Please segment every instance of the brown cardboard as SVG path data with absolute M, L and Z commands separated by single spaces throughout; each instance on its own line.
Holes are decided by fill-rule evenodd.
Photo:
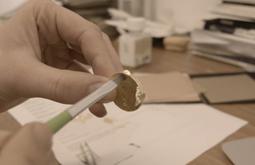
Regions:
M 233 164 L 238 165 L 254 165 L 255 163 L 255 138 L 246 138 L 248 139 L 243 139 L 226 143 L 222 145 L 223 150 L 232 162 Z
M 173 72 L 169 73 L 155 74 L 151 74 L 135 75 L 135 77 L 141 82 L 143 87 L 146 94 L 145 103 L 153 103 L 180 102 L 196 102 L 200 101 L 199 95 L 198 94 L 194 88 L 192 82 L 190 78 L 187 74 L 176 72 Z
M 205 96 L 210 103 L 227 103 L 234 102 L 251 101 L 255 100 L 255 83 L 253 79 L 247 75 L 243 74 L 239 75 L 231 75 L 219 76 L 207 77 L 193 78 L 193 82 L 197 85 L 194 86 L 199 86 L 200 88 L 200 92 L 202 91 Z

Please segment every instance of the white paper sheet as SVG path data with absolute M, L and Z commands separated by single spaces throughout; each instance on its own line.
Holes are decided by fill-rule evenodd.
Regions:
M 81 164 L 77 155 L 81 154 L 80 145 L 82 143 L 87 142 L 97 160 L 97 164 L 110 165 L 129 165 L 142 164 L 153 165 L 157 164 L 164 165 L 173 164 L 178 165 L 186 164 L 194 159 L 204 152 L 209 149 L 246 124 L 247 122 L 218 111 L 206 105 L 200 104 L 176 105 L 144 105 L 139 111 L 132 113 L 123 112 L 112 104 L 107 104 L 108 116 L 102 119 L 98 119 L 88 112 L 84 112 L 55 135 L 54 140 L 54 151 L 59 161 L 63 164 Z M 10 110 L 10 113 L 22 124 L 33 121 L 45 121 L 67 107 L 67 105 L 60 104 L 46 100 L 40 99 L 31 99 L 23 104 Z

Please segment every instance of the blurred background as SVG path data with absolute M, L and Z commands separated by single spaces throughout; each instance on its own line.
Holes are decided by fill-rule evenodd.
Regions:
M 198 147 L 203 146 L 200 154 L 212 147 L 210 140 L 229 136 L 231 131 L 238 131 L 225 141 L 255 136 L 255 79 L 255 0 L 54 0 L 55 3 L 71 10 L 98 25 L 112 39 L 113 43 L 119 54 L 121 63 L 133 73 L 141 81 L 147 96 L 144 102 L 150 105 L 155 104 L 158 114 L 165 117 L 166 108 L 160 111 L 162 105 L 168 106 L 171 112 L 172 105 L 177 111 L 173 114 L 169 113 L 169 121 L 185 121 L 184 125 L 189 121 L 188 130 L 184 127 L 176 129 L 178 133 L 173 133 L 163 139 L 158 148 L 169 146 L 162 153 L 152 150 L 150 155 L 157 155 L 161 159 L 162 155 L 171 153 L 156 164 L 177 164 L 175 157 L 181 160 L 190 153 L 189 161 L 194 159 Z M 200 164 L 233 164 L 223 154 L 221 143 L 211 149 L 199 158 L 190 163 L 195 165 Z M 10 19 L 22 6 L 27 0 L 0 0 L 0 23 Z M 250 123 L 239 131 L 234 126 L 242 127 L 236 119 L 231 122 L 230 118 L 226 118 L 225 113 L 233 115 Z M 219 117 L 212 115 L 212 109 L 208 110 L 207 118 L 202 117 L 207 113 L 204 104 L 208 104 L 224 112 L 224 114 L 217 113 Z M 247 155 L 254 159 L 254 154 L 246 154 L 239 156 L 245 152 L 240 152 L 240 147 L 235 150 L 237 157 L 247 159 Z M 254 153 L 255 138 L 249 148 L 248 153 Z M 165 130 L 179 124 L 168 124 L 162 123 Z M 201 114 L 198 113 L 196 103 L 202 104 Z M 179 142 L 171 141 L 172 135 L 178 139 L 185 135 Z M 181 148 L 178 156 L 174 156 L 177 148 Z M 182 113 L 180 106 L 187 106 Z M 146 159 L 140 160 L 150 160 L 151 156 L 146 155 Z M 160 116 L 156 123 L 162 124 Z M 140 121 L 147 121 L 143 115 Z M 151 136 L 151 127 L 148 134 L 147 138 Z M 149 164 L 140 162 L 137 164 Z M 220 142 L 223 138 L 215 141 Z M 138 136 L 144 134 L 139 132 Z M 242 165 L 248 163 L 238 163 Z M 7 125 L 3 122 L 2 126 Z M 187 162 L 178 164 L 186 164 Z
M 255 62 L 253 52 L 255 52 L 254 39 L 255 41 L 254 23 L 255 9 L 253 0 L 191 0 L 187 1 L 183 0 L 55 0 L 56 3 L 65 7 L 77 13 L 83 17 L 95 23 L 106 33 L 113 39 L 117 37 L 122 33 L 131 31 L 128 26 L 128 21 L 130 17 L 137 18 L 144 18 L 140 31 L 142 31 L 151 36 L 153 45 L 160 45 L 167 50 L 180 51 L 187 51 L 192 54 L 234 65 L 241 67 L 248 71 L 254 71 L 254 66 Z M 28 0 L 12 0 L 6 1 L 0 0 L 0 17 L 3 21 L 9 18 Z M 131 19 L 131 23 L 133 27 L 141 26 L 141 21 Z M 144 63 L 148 63 L 148 56 L 138 64 L 129 66 L 139 66 Z M 123 62 L 124 65 L 129 65 L 128 62 Z M 118 11 L 123 11 L 126 13 L 118 13 Z M 237 46 L 234 49 L 233 45 Z M 113 11 L 110 9 L 117 9 Z

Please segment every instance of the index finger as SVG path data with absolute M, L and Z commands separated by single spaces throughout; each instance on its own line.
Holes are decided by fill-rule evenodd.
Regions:
M 42 28 L 39 26 L 50 26 L 45 28 L 53 33 L 57 33 L 61 39 L 70 44 L 79 46 L 80 47 L 85 58 L 92 67 L 95 74 L 109 77 L 115 73 L 120 71 L 119 67 L 114 67 L 121 65 L 117 56 L 112 56 L 110 51 L 108 50 L 107 45 L 103 37 L 103 33 L 101 31 L 97 26 L 90 22 L 84 19 L 78 15 L 64 8 L 58 6 L 49 0 L 47 0 L 40 3 L 45 3 L 40 7 L 40 11 L 37 17 L 39 28 Z M 113 61 L 111 57 L 115 58 Z M 47 24 L 44 23 L 47 22 Z

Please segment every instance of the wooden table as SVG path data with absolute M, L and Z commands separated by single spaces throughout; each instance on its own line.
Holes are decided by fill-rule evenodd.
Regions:
M 150 64 L 140 68 L 139 68 L 134 71 L 140 72 L 144 72 L 157 73 L 173 71 L 178 71 L 187 73 L 191 75 L 203 74 L 226 73 L 230 73 L 243 72 L 244 70 L 234 66 L 222 63 L 217 62 L 203 58 L 187 54 L 182 53 L 178 53 L 167 51 L 160 49 L 153 49 L 153 62 Z M 238 131 L 219 144 L 191 162 L 190 165 L 203 165 L 207 164 L 220 165 L 230 165 L 232 164 L 225 155 L 221 149 L 221 144 L 224 142 L 242 138 L 247 137 L 255 136 L 255 103 L 250 103 L 248 104 L 238 104 L 212 105 L 216 108 L 223 112 L 236 116 L 249 122 L 249 124 Z
M 157 48 L 153 50 L 153 61 L 152 63 L 137 69 L 135 71 L 139 72 L 158 73 L 166 72 L 175 71 L 185 72 L 192 75 L 201 74 L 226 73 L 244 72 L 240 68 L 225 64 L 186 54 L 182 53 L 177 53 L 166 51 Z M 245 120 L 249 121 L 249 124 L 238 131 L 226 139 L 224 142 L 236 139 L 247 137 L 255 136 L 255 103 L 251 103 L 247 104 L 236 104 L 214 105 L 212 106 L 226 113 L 236 116 Z M 230 165 L 231 163 L 224 154 L 221 149 L 222 143 L 211 149 L 190 163 L 192 165 L 203 165 L 207 164 L 220 165 Z M 0 114 L 0 129 L 16 131 L 20 127 L 18 123 L 7 113 Z

